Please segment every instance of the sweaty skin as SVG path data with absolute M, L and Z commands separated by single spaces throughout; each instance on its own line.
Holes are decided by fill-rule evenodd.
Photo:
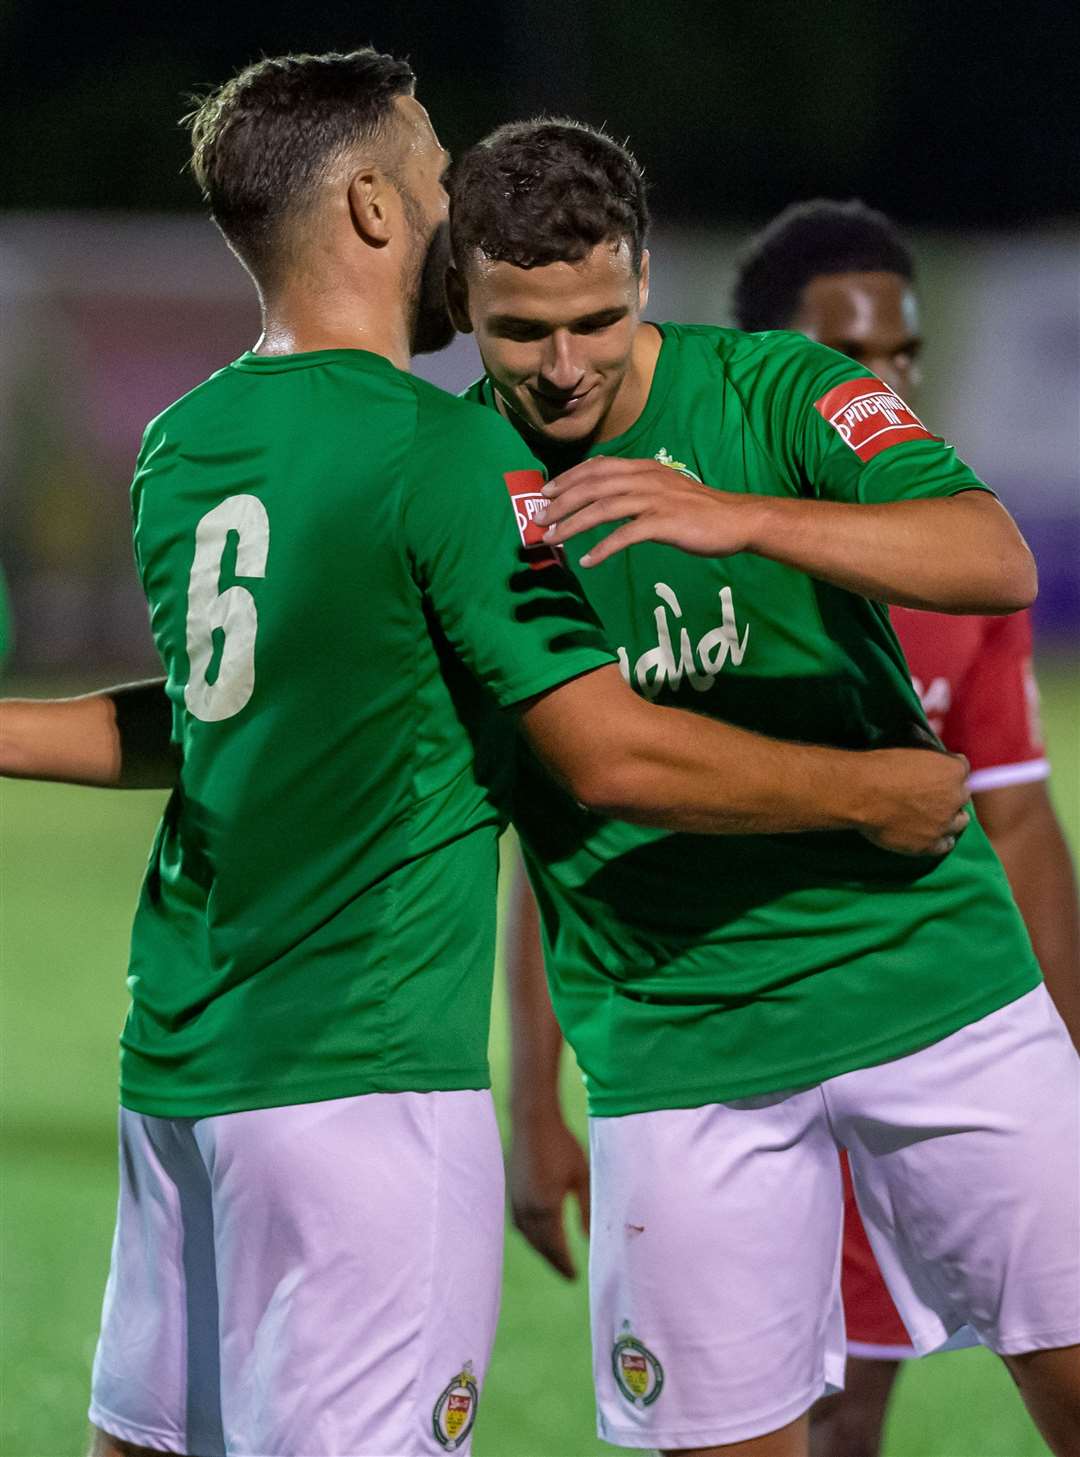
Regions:
M 659 332 L 640 323 L 649 293 L 649 254 L 643 253 L 640 275 L 635 275 L 628 243 L 597 244 L 582 261 L 554 263 L 526 270 L 478 256 L 466 277 L 451 268 L 446 284 L 454 324 L 463 332 L 474 332 L 484 361 L 498 359 L 498 370 L 489 367 L 501 408 L 528 441 L 542 442 L 546 450 L 567 445 L 578 457 L 589 444 L 615 437 L 637 420 L 647 399 L 661 344 Z

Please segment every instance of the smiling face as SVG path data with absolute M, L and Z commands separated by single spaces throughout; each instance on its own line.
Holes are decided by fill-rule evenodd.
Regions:
M 458 328 L 474 330 L 483 363 L 509 413 L 529 429 L 558 444 L 581 444 L 622 432 L 641 409 L 632 362 L 635 337 L 648 293 L 648 256 L 643 257 L 640 274 L 635 269 L 627 240 L 599 242 L 578 262 L 559 261 L 529 269 L 474 254 L 465 277 L 452 277 L 451 300 Z
M 884 271 L 825 274 L 813 278 L 802 291 L 796 314 L 787 326 L 862 363 L 906 400 L 916 392 L 922 376 L 918 361 L 921 348 L 917 302 L 910 282 L 898 273 Z

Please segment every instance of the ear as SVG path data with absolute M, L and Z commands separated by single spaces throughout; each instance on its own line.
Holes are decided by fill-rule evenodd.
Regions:
M 639 311 L 644 311 L 647 305 L 649 294 L 650 262 L 649 250 L 643 250 L 638 287 L 638 303 Z
M 393 228 L 394 204 L 397 200 L 396 192 L 383 172 L 373 165 L 364 167 L 352 175 L 347 191 L 351 220 L 356 231 L 365 242 L 374 247 L 384 247 L 391 239 Z
M 458 333 L 469 334 L 473 332 L 468 310 L 468 287 L 464 276 L 454 265 L 450 265 L 447 271 L 445 282 L 447 304 L 452 323 Z

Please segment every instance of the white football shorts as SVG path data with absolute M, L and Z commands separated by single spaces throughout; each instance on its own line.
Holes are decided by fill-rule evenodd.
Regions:
M 918 1354 L 929 1353 L 969 1326 L 977 1339 L 1002 1355 L 1080 1343 L 1080 1059 L 1042 986 L 1011 1004 L 912 1055 L 833 1078 L 813 1088 L 713 1105 L 591 1120 L 592 1224 L 590 1267 L 594 1372 L 600 1437 L 626 1447 L 679 1449 L 744 1441 L 785 1426 L 843 1381 L 845 1342 L 840 1289 L 842 1191 L 837 1148 L 848 1148 L 857 1199 L 877 1260 Z
M 467 1454 L 498 1313 L 504 1222 L 503 1162 L 490 1094 L 485 1091 L 373 1094 L 198 1119 L 161 1119 L 121 1110 L 118 1218 L 94 1371 L 90 1420 L 111 1435 L 152 1449 L 214 1457 L 436 1457 L 448 1451 Z

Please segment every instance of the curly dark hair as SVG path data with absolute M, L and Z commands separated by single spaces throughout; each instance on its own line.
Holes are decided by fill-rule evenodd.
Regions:
M 846 202 L 818 199 L 789 206 L 752 239 L 740 258 L 733 291 L 733 309 L 737 326 L 752 331 L 788 328 L 798 309 L 801 292 L 814 277 L 847 272 L 884 271 L 896 273 L 911 282 L 915 276 L 913 259 L 888 217 L 855 199 Z
M 303 54 L 266 58 L 254 63 L 200 101 L 198 108 L 184 119 L 192 133 L 192 171 L 225 238 L 257 278 L 275 265 L 281 222 L 291 213 L 301 210 L 327 165 L 347 147 L 388 132 L 394 99 L 413 90 L 415 77 L 408 63 L 366 48 L 349 53 Z
M 643 172 L 632 153 L 604 133 L 571 119 L 545 117 L 503 125 L 468 151 L 453 167 L 450 179 L 452 248 L 456 264 L 465 271 L 474 252 L 527 269 L 559 261 L 579 262 L 597 243 L 627 239 L 636 273 L 640 268 L 648 220 Z

